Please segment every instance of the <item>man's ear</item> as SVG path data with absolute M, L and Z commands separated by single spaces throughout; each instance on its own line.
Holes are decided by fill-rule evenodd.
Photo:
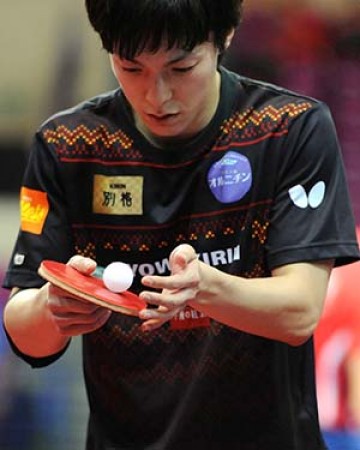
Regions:
M 115 74 L 114 68 L 113 55 L 112 53 L 109 53 L 109 57 L 110 65 L 112 72 Z
M 233 28 L 227 36 L 225 42 L 225 46 L 224 50 L 227 50 L 231 44 L 233 38 L 235 33 L 235 29 Z

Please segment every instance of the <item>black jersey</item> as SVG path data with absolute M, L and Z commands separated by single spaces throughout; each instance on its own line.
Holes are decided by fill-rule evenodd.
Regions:
M 5 282 L 5 286 L 36 287 L 43 283 L 36 272 L 42 259 L 54 259 L 65 262 L 75 253 L 91 257 L 104 266 L 117 259 L 129 263 L 135 274 L 133 290 L 139 293 L 141 277 L 148 274 L 168 274 L 169 254 L 177 244 L 190 243 L 203 261 L 227 273 L 245 277 L 268 277 L 274 268 L 289 263 L 334 259 L 337 265 L 358 259 L 359 253 L 337 139 L 329 111 L 323 103 L 273 86 L 241 77 L 222 69 L 221 99 L 215 115 L 209 125 L 191 141 L 161 149 L 152 146 L 135 127 L 129 106 L 121 90 L 113 91 L 53 117 L 44 124 L 36 135 L 24 181 L 21 198 L 21 228 Z M 270 450 L 312 450 L 325 448 L 319 430 L 314 382 L 312 339 L 298 348 L 236 330 L 187 309 L 169 323 L 150 333 L 140 332 L 138 319 L 114 313 L 102 328 L 83 337 L 84 370 L 90 409 L 87 450 L 134 449 L 154 450 L 215 449 Z M 49 360 L 27 359 L 34 365 L 47 364 Z

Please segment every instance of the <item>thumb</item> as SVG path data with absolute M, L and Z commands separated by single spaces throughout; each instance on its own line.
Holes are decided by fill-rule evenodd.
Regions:
M 188 244 L 181 244 L 172 251 L 169 261 L 170 265 L 171 273 L 175 274 L 182 270 L 191 262 L 197 258 L 196 252 L 193 247 Z
M 67 264 L 71 266 L 73 268 L 84 274 L 89 275 L 93 273 L 97 265 L 95 261 L 90 258 L 81 256 L 82 255 L 73 255 L 75 256 L 71 257 Z

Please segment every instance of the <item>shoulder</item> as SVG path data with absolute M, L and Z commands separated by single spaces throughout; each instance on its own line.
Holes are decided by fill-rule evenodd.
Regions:
M 238 107 L 243 109 L 244 105 L 253 110 L 259 111 L 267 108 L 268 112 L 272 109 L 274 117 L 278 114 L 286 113 L 292 115 L 309 111 L 317 112 L 317 114 L 330 116 L 331 114 L 327 105 L 322 101 L 316 98 L 299 93 L 278 85 L 255 79 L 249 78 L 221 67 L 222 78 L 230 91 L 237 91 Z
M 248 78 L 221 68 L 222 82 L 222 102 L 228 105 L 222 129 L 229 135 L 237 131 L 239 139 L 249 142 L 257 142 L 259 138 L 287 136 L 296 139 L 300 136 L 310 136 L 316 130 L 316 135 L 325 131 L 332 136 L 336 135 L 334 123 L 329 108 L 324 102 L 309 96 L 303 95 L 280 86 Z
M 36 137 L 48 145 L 58 148 L 61 143 L 68 148 L 74 149 L 79 145 L 86 145 L 91 146 L 97 142 L 102 142 L 106 147 L 110 146 L 112 142 L 119 142 L 128 147 L 131 140 L 129 136 L 119 129 L 120 125 L 128 122 L 127 113 L 129 115 L 124 97 L 120 89 L 116 89 L 91 98 L 80 103 L 70 108 L 58 112 L 47 119 L 36 131 Z
M 56 113 L 43 123 L 36 132 L 34 141 L 36 148 L 40 147 L 58 160 L 65 161 L 71 160 L 75 162 L 79 160 L 87 160 L 92 158 L 109 159 L 124 157 L 123 152 L 132 148 L 134 140 L 132 136 L 133 130 L 130 118 L 131 114 L 121 89 L 117 89 L 86 100 L 71 108 Z
M 55 127 L 62 125 L 73 128 L 80 124 L 88 123 L 90 124 L 105 121 L 111 121 L 117 109 L 116 105 L 120 102 L 122 97 L 120 89 L 109 91 L 85 100 L 70 108 L 58 112 L 51 116 L 40 125 L 40 130 Z

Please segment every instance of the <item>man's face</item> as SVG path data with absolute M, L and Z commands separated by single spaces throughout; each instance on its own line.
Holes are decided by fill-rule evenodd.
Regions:
M 159 140 L 186 139 L 194 135 L 203 129 L 211 119 L 217 107 L 219 96 L 220 75 L 217 71 L 218 52 L 212 43 L 206 42 L 195 47 L 190 53 L 180 49 L 160 49 L 157 53 L 143 52 L 132 60 L 122 59 L 117 55 L 111 53 L 110 58 L 114 74 L 133 110 L 137 126 L 143 134 L 151 139 Z

